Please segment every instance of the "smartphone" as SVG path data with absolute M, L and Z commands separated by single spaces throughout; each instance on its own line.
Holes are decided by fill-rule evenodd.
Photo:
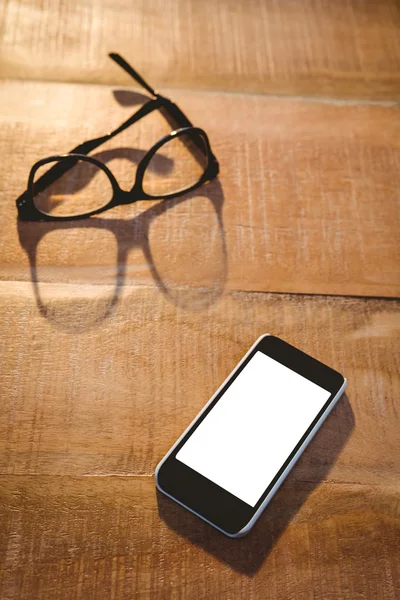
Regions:
M 230 537 L 241 537 L 249 532 L 287 475 L 345 390 L 347 381 L 342 375 L 279 338 L 266 334 L 258 339 L 198 415 L 157 466 L 155 474 L 157 489 Z

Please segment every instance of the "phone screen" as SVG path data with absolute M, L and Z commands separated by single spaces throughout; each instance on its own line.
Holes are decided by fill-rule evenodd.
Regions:
M 331 393 L 258 350 L 175 456 L 177 459 L 252 507 L 256 504 L 330 397 Z

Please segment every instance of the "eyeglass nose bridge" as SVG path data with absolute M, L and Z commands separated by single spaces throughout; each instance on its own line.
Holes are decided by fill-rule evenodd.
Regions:
M 131 204 L 139 200 L 141 196 L 138 190 L 136 182 L 131 190 L 127 190 L 121 189 L 118 185 L 118 188 L 114 190 L 114 196 L 109 208 L 115 207 L 115 206 Z

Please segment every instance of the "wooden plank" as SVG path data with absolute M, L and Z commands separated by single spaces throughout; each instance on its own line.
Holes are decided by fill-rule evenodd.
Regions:
M 84 1 L 58 0 L 45 4 L 37 0 L 4 0 L 3 5 L 3 21 L 0 39 L 1 75 L 5 77 L 88 82 L 125 83 L 125 76 L 106 58 L 109 51 L 120 51 L 156 86 L 207 89 L 230 90 L 279 94 L 391 99 L 400 99 L 400 10 L 397 0 L 382 0 L 378 2 L 347 0 L 332 3 L 327 0 L 294 0 L 290 2 L 277 2 L 273 0 L 227 0 L 223 2 L 187 0 L 137 0 L 133 3 L 109 0 Z
M 172 95 L 192 119 L 209 133 L 215 153 L 221 162 L 221 178 L 180 200 L 154 204 L 142 202 L 113 210 L 98 218 L 57 228 L 53 225 L 23 224 L 17 227 L 14 201 L 25 188 L 30 166 L 39 158 L 68 151 L 84 139 L 98 136 L 127 119 L 144 97 L 135 92 L 88 85 L 9 82 L 4 84 L 0 102 L 2 137 L 0 141 L 0 214 L 2 233 L 0 244 L 0 278 L 30 280 L 29 260 L 37 249 L 37 277 L 41 282 L 113 283 L 117 267 L 128 283 L 155 283 L 173 294 L 176 286 L 201 287 L 218 296 L 223 289 L 384 296 L 400 296 L 400 199 L 400 106 L 311 102 L 273 99 L 261 96 L 179 92 Z M 139 158 L 170 128 L 159 114 L 152 114 L 94 154 L 110 166 L 124 189 L 132 187 Z
M 101 134 L 123 121 L 145 99 L 135 91 L 104 86 L 11 81 L 2 83 L 0 156 L 0 397 L 0 595 L 1 599 L 150 598 L 278 598 L 287 599 L 392 598 L 400 597 L 400 450 L 398 409 L 400 312 L 397 300 L 352 299 L 248 293 L 252 290 L 398 297 L 400 288 L 399 109 L 394 103 L 378 104 L 289 100 L 256 96 L 247 92 L 389 100 L 400 99 L 400 12 L 397 0 L 329 2 L 324 0 L 224 2 L 158 0 L 130 3 L 6 0 L 0 4 L 0 78 L 128 84 L 128 79 L 105 56 L 110 49 L 122 52 L 157 87 L 203 89 L 211 92 L 169 91 L 195 123 L 206 128 L 221 164 L 221 178 L 180 202 L 125 205 L 97 219 L 63 226 L 16 223 L 14 200 L 22 191 L 31 163 L 44 156 L 69 150 L 80 140 Z M 249 538 L 233 543 L 154 491 L 154 466 L 258 335 L 269 330 L 345 373 L 350 387 Z M 155 114 L 107 146 L 98 157 L 111 167 L 125 189 L 133 184 L 137 161 L 169 127 Z M 166 174 L 171 164 L 161 155 L 160 172 Z
M 314 490 L 310 483 L 285 483 L 251 535 L 238 541 L 228 539 L 168 499 L 157 495 L 151 478 L 2 476 L 0 480 L 0 511 L 2 523 L 0 594 L 4 600 L 48 600 L 71 600 L 77 598 L 147 599 L 178 598 L 257 598 L 336 600 L 360 597 L 372 600 L 398 597 L 400 590 L 400 545 L 399 490 L 383 489 L 379 486 L 363 486 L 322 484 Z
M 113 286 L 56 285 L 44 284 L 42 315 L 38 310 L 30 283 L 2 282 L 0 286 L 0 311 L 2 321 L 0 380 L 2 384 L 2 410 L 0 414 L 0 474 L 93 475 L 151 475 L 157 463 L 221 383 L 257 337 L 267 331 L 280 336 L 343 373 L 349 380 L 348 401 L 344 401 L 325 427 L 325 434 L 312 456 L 312 464 L 306 463 L 296 472 L 307 481 L 318 475 L 328 481 L 364 484 L 394 484 L 398 475 L 400 457 L 399 416 L 395 403 L 399 387 L 399 341 L 400 315 L 398 302 L 314 297 L 227 293 L 217 301 L 206 292 L 182 289 L 176 306 L 172 298 L 153 288 L 131 287 L 125 289 L 109 314 L 114 292 Z

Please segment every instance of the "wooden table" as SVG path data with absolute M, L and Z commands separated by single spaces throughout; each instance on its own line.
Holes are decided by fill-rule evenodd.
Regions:
M 0 341 L 1 345 L 0 480 L 0 597 L 5 600 L 173 598 L 208 599 L 391 599 L 400 598 L 400 410 L 399 406 L 400 262 L 400 8 L 397 1 L 249 0 L 56 1 L 3 0 L 0 4 L 0 224 Z M 346 374 L 349 391 L 310 446 L 248 539 L 229 540 L 156 492 L 153 477 L 155 465 L 256 338 L 268 330 Z M 41 157 L 70 150 L 80 141 L 104 133 L 127 118 L 143 100 L 106 54 L 118 50 L 153 84 L 176 101 L 194 122 L 206 130 L 222 166 L 220 178 L 180 201 L 126 205 L 96 218 L 63 226 L 17 222 L 14 201 L 25 188 L 29 167 Z M 117 173 L 122 186 L 133 182 L 138 150 L 147 150 L 166 128 L 159 115 L 152 115 L 102 149 L 102 158 Z

